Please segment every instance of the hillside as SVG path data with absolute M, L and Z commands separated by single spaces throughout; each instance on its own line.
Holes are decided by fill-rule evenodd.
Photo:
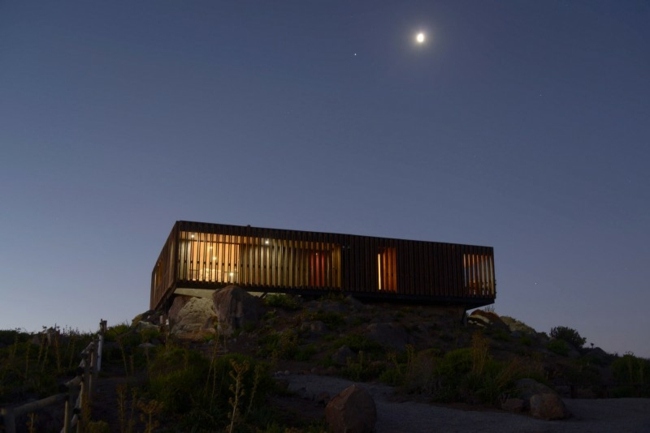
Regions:
M 230 328 L 211 321 L 190 332 L 186 326 L 178 333 L 179 323 L 159 327 L 159 313 L 148 312 L 125 324 L 108 328 L 104 350 L 104 366 L 92 409 L 93 431 L 156 432 L 189 431 L 230 431 L 253 432 L 324 431 L 323 410 L 332 392 L 310 395 L 300 383 L 301 378 L 332 378 L 391 387 L 390 401 L 409 401 L 485 412 L 502 411 L 509 408 L 503 403 L 517 396 L 516 380 L 529 377 L 550 387 L 566 398 L 649 397 L 650 362 L 628 355 L 621 357 L 605 353 L 600 349 L 575 347 L 584 342 L 577 332 L 559 327 L 562 339 L 537 332 L 519 321 L 487 311 L 477 311 L 466 321 L 461 320 L 457 310 L 430 306 L 363 304 L 351 298 L 309 300 L 283 295 L 271 295 L 265 298 L 259 317 L 252 321 L 239 320 Z M 3 351 L 12 349 L 8 343 Z

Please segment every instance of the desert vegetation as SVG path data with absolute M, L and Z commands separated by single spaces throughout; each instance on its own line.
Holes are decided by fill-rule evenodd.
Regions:
M 226 338 L 218 330 L 179 340 L 166 329 L 139 319 L 107 328 L 99 388 L 90 408 L 88 430 L 96 432 L 168 432 L 183 431 L 270 432 L 325 431 L 323 420 L 291 411 L 297 397 L 288 392 L 282 378 L 285 371 L 344 377 L 357 382 L 378 381 L 391 385 L 404 399 L 497 408 L 506 399 L 516 394 L 515 381 L 528 377 L 556 389 L 564 397 L 650 397 L 650 361 L 628 353 L 622 356 L 585 346 L 586 340 L 576 330 L 561 326 L 551 329 L 547 336 L 512 318 L 498 316 L 493 310 L 483 312 L 487 322 L 482 326 L 462 324 L 458 318 L 427 306 L 363 304 L 347 297 L 307 300 L 286 295 L 271 295 L 265 300 L 267 312 L 257 326 L 244 326 Z M 0 331 L 0 405 L 5 406 L 55 393 L 59 384 L 74 375 L 79 353 L 93 336 L 55 327 L 31 334 L 18 330 Z M 20 421 L 23 431 L 57 431 L 56 422 L 37 412 Z

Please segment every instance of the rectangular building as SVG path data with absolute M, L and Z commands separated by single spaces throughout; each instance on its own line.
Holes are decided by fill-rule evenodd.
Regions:
M 205 293 L 233 284 L 253 292 L 271 292 L 316 295 L 339 292 L 361 298 L 389 301 L 409 301 L 421 303 L 462 306 L 469 309 L 494 303 L 496 293 L 493 251 L 491 247 L 362 236 L 191 222 L 177 220 L 152 271 L 150 307 L 154 309 L 168 308 L 174 294 Z

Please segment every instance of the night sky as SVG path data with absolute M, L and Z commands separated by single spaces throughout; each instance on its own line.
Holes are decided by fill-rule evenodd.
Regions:
M 515 317 L 543 332 L 560 325 L 576 328 L 587 341 L 608 351 L 650 357 L 650 5 L 645 1 L 451 1 L 36 1 L 0 0 L 0 329 L 21 328 L 31 331 L 54 325 L 95 331 L 101 317 L 116 325 L 148 309 L 151 271 L 175 220 L 184 220 L 494 246 L 497 282 L 496 313 Z M 423 45 L 414 40 L 420 30 L 428 37 Z

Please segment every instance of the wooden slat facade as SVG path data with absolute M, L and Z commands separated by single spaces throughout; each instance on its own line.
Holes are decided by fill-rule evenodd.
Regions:
M 491 247 L 336 234 L 178 221 L 174 226 L 160 254 L 152 273 L 150 305 L 152 309 L 164 308 L 177 289 L 216 289 L 232 284 L 257 292 L 280 292 L 302 294 L 323 294 L 334 291 L 365 298 L 459 305 L 472 308 L 494 303 L 496 295 L 493 248 Z

